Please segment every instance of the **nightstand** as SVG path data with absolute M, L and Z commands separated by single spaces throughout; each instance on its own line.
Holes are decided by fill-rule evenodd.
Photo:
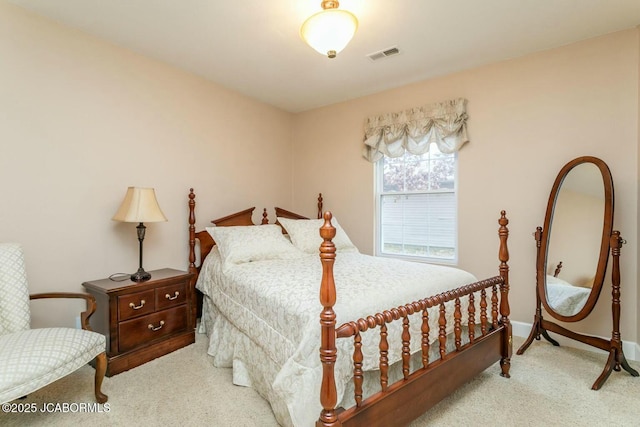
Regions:
M 160 269 L 151 272 L 151 279 L 145 282 L 115 281 L 104 279 L 85 282 L 83 285 L 87 292 L 95 297 L 97 304 L 97 310 L 90 319 L 90 324 L 93 330 L 107 336 L 107 376 L 115 375 L 195 342 L 195 322 L 193 318 L 194 291 L 192 287 L 193 274 L 173 269 Z

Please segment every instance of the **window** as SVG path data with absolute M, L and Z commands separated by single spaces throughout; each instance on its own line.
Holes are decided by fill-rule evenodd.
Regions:
M 456 173 L 457 158 L 455 153 L 445 154 L 439 151 L 436 144 L 430 144 L 429 152 L 418 156 L 405 151 L 404 156 L 393 158 L 385 156 L 377 162 L 376 172 L 377 226 L 377 253 L 381 255 L 409 257 L 441 262 L 455 262 L 457 258 L 457 228 Z
M 376 164 L 376 254 L 452 263 L 457 261 L 457 185 L 456 181 L 457 153 L 468 141 L 466 126 L 466 98 L 451 100 L 407 109 L 399 112 L 370 116 L 365 121 L 363 156 L 368 161 Z

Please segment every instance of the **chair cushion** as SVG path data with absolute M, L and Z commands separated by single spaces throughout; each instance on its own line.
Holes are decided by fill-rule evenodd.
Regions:
M 99 354 L 105 351 L 106 343 L 105 337 L 98 333 L 80 329 L 64 328 L 45 328 L 17 332 L 0 336 L 0 403 L 8 402 L 28 394 L 67 375 L 85 365 Z
M 11 243 L 0 243 L 0 335 L 29 329 L 30 325 L 30 320 L 29 297 L 23 251 L 19 244 Z

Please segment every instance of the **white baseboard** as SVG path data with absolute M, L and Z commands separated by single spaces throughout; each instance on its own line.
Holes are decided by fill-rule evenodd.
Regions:
M 592 346 L 587 345 L 581 342 L 550 332 L 553 338 L 559 343 L 564 346 L 586 350 L 606 354 L 604 351 Z M 623 351 L 627 360 L 640 361 L 640 344 L 638 343 L 623 340 Z M 532 324 L 524 322 L 512 321 L 512 331 L 515 336 L 527 338 L 532 328 Z M 610 339 L 610 337 L 600 337 L 606 340 Z

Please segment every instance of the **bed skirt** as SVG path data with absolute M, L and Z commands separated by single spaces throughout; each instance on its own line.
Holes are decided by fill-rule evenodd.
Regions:
M 290 411 L 299 411 L 301 408 L 290 408 L 285 399 L 273 389 L 273 385 L 281 368 L 278 364 L 271 359 L 264 350 L 238 329 L 222 314 L 218 311 L 210 298 L 204 295 L 202 317 L 198 331 L 207 335 L 209 339 L 207 352 L 214 366 L 224 368 L 232 368 L 233 385 L 251 387 L 269 402 L 277 422 L 284 427 L 294 427 Z M 370 395 L 380 390 L 379 377 L 379 370 L 364 372 L 363 391 L 364 396 Z M 348 381 L 345 387 L 344 395 L 338 406 L 347 408 L 355 405 L 353 381 Z M 400 360 L 389 367 L 389 384 L 402 378 L 402 364 Z M 315 418 L 319 415 L 322 408 L 318 397 L 314 406 L 307 408 Z M 411 366 L 421 366 L 421 355 L 419 351 L 412 355 Z M 432 346 L 430 353 L 430 360 L 434 360 L 439 357 L 438 346 Z M 447 339 L 447 352 L 453 351 L 455 347 L 454 339 Z M 463 327 L 463 341 L 468 341 L 467 328 Z M 318 396 L 320 388 L 320 379 L 318 379 Z M 478 325 L 477 335 L 481 333 Z

